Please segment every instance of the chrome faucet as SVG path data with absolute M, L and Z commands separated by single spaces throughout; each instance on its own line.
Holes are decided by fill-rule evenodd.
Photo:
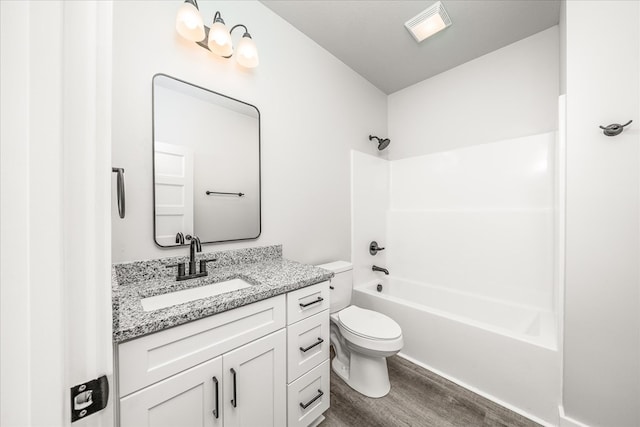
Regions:
M 389 271 L 387 269 L 373 265 L 372 267 L 372 271 L 377 271 L 382 272 L 386 275 L 389 275 Z

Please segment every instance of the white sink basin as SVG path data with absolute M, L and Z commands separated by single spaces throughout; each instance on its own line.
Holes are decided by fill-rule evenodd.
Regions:
M 241 279 L 237 278 L 208 285 L 187 289 L 145 298 L 141 300 L 142 305 L 144 312 L 152 311 L 184 303 L 242 289 L 252 285 Z

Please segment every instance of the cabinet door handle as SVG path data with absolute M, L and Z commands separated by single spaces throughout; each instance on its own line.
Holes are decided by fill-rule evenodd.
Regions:
M 215 387 L 215 409 L 213 410 L 213 414 L 217 420 L 219 417 L 219 383 L 215 375 L 212 379 Z
M 299 303 L 300 307 L 305 308 L 311 305 L 322 302 L 323 300 L 323 298 L 322 297 L 318 297 L 317 300 L 315 300 L 311 302 L 303 304 L 304 303 Z
M 315 402 L 317 400 L 322 397 L 324 393 L 319 389 L 318 390 L 318 394 L 305 404 L 303 403 L 299 403 L 302 408 L 305 409 Z
M 230 371 L 233 377 L 233 398 L 231 399 L 231 403 L 234 408 L 238 407 L 237 406 L 237 399 L 236 380 L 236 371 L 232 368 L 231 367 Z
M 311 349 L 319 345 L 324 341 L 322 338 L 318 338 L 317 340 L 318 341 L 313 344 L 305 348 L 301 347 L 300 346 L 300 350 L 303 352 L 306 352 Z

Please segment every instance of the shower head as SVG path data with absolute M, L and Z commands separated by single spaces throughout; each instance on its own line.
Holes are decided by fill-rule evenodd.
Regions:
M 383 139 L 380 138 L 376 136 L 369 135 L 369 140 L 371 140 L 376 139 L 378 143 L 378 150 L 383 150 L 388 147 L 388 146 L 390 143 L 390 139 L 387 138 Z

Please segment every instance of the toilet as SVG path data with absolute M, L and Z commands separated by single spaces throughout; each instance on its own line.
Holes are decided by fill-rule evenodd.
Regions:
M 383 314 L 351 305 L 353 281 L 353 265 L 343 260 L 317 266 L 333 272 L 335 276 L 331 279 L 330 304 L 330 341 L 336 354 L 332 362 L 332 370 L 352 388 L 366 396 L 376 398 L 385 396 L 390 390 L 386 358 L 399 352 L 403 345 L 402 329 L 394 320 Z

